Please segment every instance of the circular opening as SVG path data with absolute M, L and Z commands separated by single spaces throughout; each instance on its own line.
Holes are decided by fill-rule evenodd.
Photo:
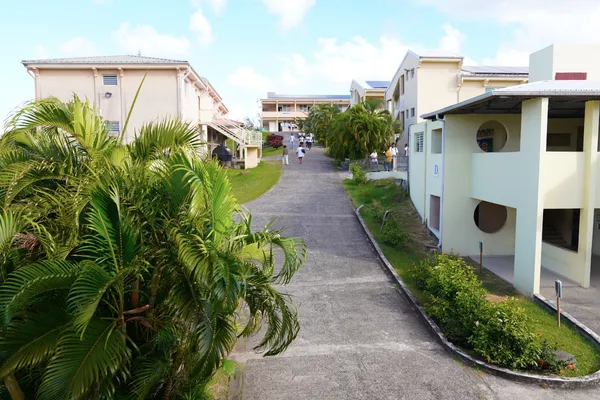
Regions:
M 482 201 L 476 206 L 474 213 L 474 221 L 477 227 L 482 231 L 486 233 L 495 233 L 502 229 L 507 220 L 507 207 L 493 203 Z
M 476 136 L 476 140 L 479 148 L 485 152 L 498 152 L 502 150 L 506 144 L 507 140 L 507 132 L 504 126 L 497 121 L 487 121 L 479 127 Z

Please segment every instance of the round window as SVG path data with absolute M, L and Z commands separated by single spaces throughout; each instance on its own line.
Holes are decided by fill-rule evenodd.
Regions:
M 502 150 L 506 144 L 508 137 L 505 127 L 497 121 L 487 121 L 479 127 L 476 136 L 476 140 L 479 148 L 485 152 L 498 152 Z
M 477 227 L 482 231 L 486 233 L 495 233 L 502 229 L 507 220 L 507 207 L 493 203 L 482 201 L 476 206 L 474 213 L 474 221 Z

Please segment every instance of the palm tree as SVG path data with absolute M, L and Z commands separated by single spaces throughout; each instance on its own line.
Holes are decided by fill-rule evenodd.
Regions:
M 328 142 L 329 146 L 329 154 L 340 161 L 346 158 L 354 160 L 364 158 L 374 149 L 383 149 L 393 141 L 394 136 L 398 129 L 389 112 L 379 108 L 379 103 L 375 101 L 367 101 L 351 107 L 344 112 L 336 116 L 330 125 Z
M 305 131 L 314 133 L 316 138 L 320 141 L 324 139 L 326 147 L 327 145 L 327 137 L 331 122 L 332 122 L 336 115 L 340 114 L 340 110 L 337 106 L 328 104 L 320 104 L 311 108 L 306 119 L 299 125 L 300 129 Z
M 0 245 L 3 249 L 0 269 L 0 375 L 11 398 L 70 399 L 107 398 L 168 399 L 201 398 L 209 381 L 233 348 L 238 336 L 254 335 L 265 325 L 265 333 L 257 348 L 269 356 L 283 352 L 295 338 L 299 329 L 296 311 L 289 297 L 273 285 L 288 283 L 302 264 L 306 251 L 302 240 L 284 237 L 271 224 L 260 231 L 251 230 L 251 216 L 243 211 L 233 196 L 226 174 L 217 164 L 198 158 L 203 148 L 195 126 L 176 120 L 166 120 L 142 126 L 131 145 L 109 135 L 105 123 L 92 106 L 76 97 L 67 104 L 54 99 L 31 102 L 11 120 L 9 131 L 0 141 Z M 282 267 L 275 269 L 275 253 L 283 256 Z

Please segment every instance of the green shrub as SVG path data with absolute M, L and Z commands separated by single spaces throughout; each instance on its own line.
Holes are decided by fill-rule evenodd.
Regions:
M 406 248 L 410 243 L 410 236 L 407 231 L 396 219 L 392 217 L 387 220 L 384 226 L 383 230 L 380 235 L 381 239 L 386 243 L 393 246 L 401 248 Z
M 473 333 L 475 325 L 486 303 L 486 292 L 470 267 L 459 257 L 452 255 L 435 254 L 430 260 L 436 264 L 430 266 L 430 274 L 425 284 L 426 292 L 431 296 L 431 301 L 427 306 L 427 310 L 439 323 L 449 339 L 460 344 L 466 344 Z
M 489 362 L 508 368 L 519 369 L 535 369 L 540 368 L 540 360 L 542 360 L 542 342 L 538 340 L 535 334 L 529 330 L 527 324 L 528 318 L 524 310 L 515 299 L 508 299 L 498 303 L 487 303 L 476 322 L 475 329 L 469 341 L 475 351 Z M 548 366 L 552 364 L 552 360 L 548 360 Z M 555 354 L 551 351 L 546 353 Z
M 357 164 L 351 164 L 350 167 L 350 171 L 352 174 L 352 179 L 355 184 L 360 185 L 366 184 L 367 182 L 366 174 L 364 170 L 360 168 Z
M 361 214 L 365 217 L 374 222 L 380 224 L 383 222 L 383 217 L 385 213 L 384 208 L 380 205 L 376 203 L 370 203 L 372 204 L 367 204 L 363 206 L 361 210 Z

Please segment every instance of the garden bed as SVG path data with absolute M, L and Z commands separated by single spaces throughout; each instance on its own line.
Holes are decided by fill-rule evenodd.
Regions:
M 556 326 L 556 316 L 532 301 L 519 295 L 512 287 L 485 269 L 481 277 L 470 269 L 478 270 L 478 265 L 458 259 L 459 263 L 467 274 L 477 278 L 475 285 L 485 290 L 484 309 L 509 313 L 509 318 L 515 322 L 520 334 L 516 336 L 521 344 L 525 344 L 537 351 L 545 341 L 546 347 L 557 348 L 575 356 L 576 364 L 569 369 L 568 364 L 559 365 L 555 375 L 539 354 L 534 356 L 542 364 L 521 368 L 504 368 L 507 363 L 506 358 L 495 366 L 483 361 L 482 348 L 494 353 L 494 346 L 481 340 L 485 335 L 479 335 L 478 352 L 468 345 L 461 349 L 449 342 L 444 346 L 473 364 L 490 366 L 488 371 L 519 380 L 530 381 L 540 380 L 554 386 L 583 386 L 595 383 L 600 377 L 596 372 L 600 369 L 600 352 L 591 342 L 568 325 Z M 452 336 L 452 327 L 444 326 L 444 315 L 438 311 L 436 321 L 426 315 L 425 310 L 434 310 L 431 291 L 424 290 L 415 272 L 422 261 L 427 255 L 426 247 L 430 246 L 432 241 L 428 231 L 422 226 L 421 221 L 406 193 L 393 181 L 381 181 L 365 183 L 360 185 L 348 180 L 343 184 L 357 205 L 365 205 L 359 214 L 372 235 L 376 247 L 381 250 L 384 264 L 387 260 L 399 279 L 400 283 L 406 290 L 424 316 L 425 322 L 433 324 L 431 329 L 440 335 L 440 341 L 447 340 L 437 326 L 442 326 L 444 331 Z M 385 210 L 392 210 L 393 222 L 381 231 L 382 217 Z M 519 361 L 531 362 L 532 356 Z M 568 379 L 582 376 L 586 378 Z M 473 318 L 475 324 L 478 318 Z

